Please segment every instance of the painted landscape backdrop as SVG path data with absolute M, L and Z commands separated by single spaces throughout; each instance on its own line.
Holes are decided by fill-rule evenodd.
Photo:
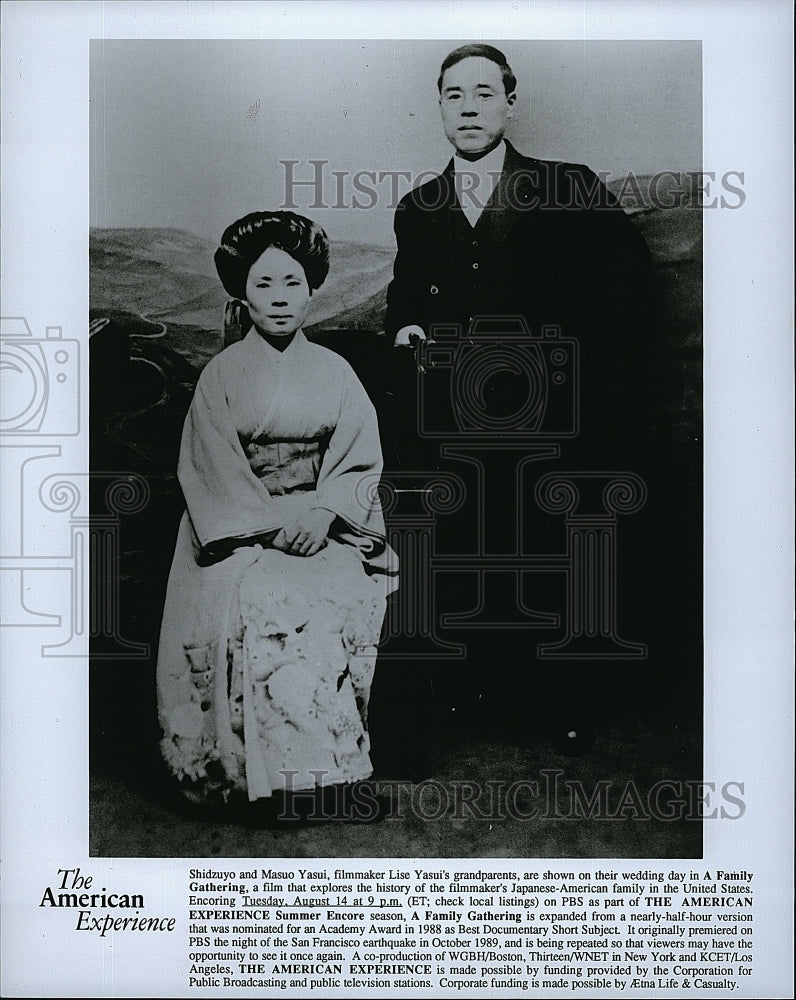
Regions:
M 216 243 L 184 230 L 148 228 L 144 229 L 92 229 L 90 235 L 90 318 L 112 320 L 100 332 L 102 340 L 114 339 L 114 346 L 102 344 L 120 363 L 128 348 L 130 360 L 161 367 L 165 390 L 178 371 L 181 383 L 191 384 L 205 363 L 223 347 L 222 326 L 226 295 L 216 275 L 213 260 Z M 702 214 L 692 193 L 679 208 L 656 208 L 647 194 L 649 178 L 638 178 L 644 205 L 639 208 L 637 195 L 628 195 L 629 213 L 651 249 L 657 282 L 659 323 L 655 335 L 661 339 L 665 369 L 660 374 L 666 385 L 662 421 L 684 446 L 701 438 Z M 387 288 L 391 275 L 394 250 L 372 244 L 340 242 L 333 245 L 329 279 L 313 298 L 307 329 L 309 336 L 326 331 L 363 331 L 375 334 L 383 330 Z M 688 190 L 688 177 L 668 179 L 668 189 Z M 133 381 L 151 374 L 139 368 L 127 371 Z M 92 353 L 100 347 L 95 335 L 91 337 Z M 127 435 L 134 434 L 132 422 L 126 422 Z M 667 186 L 661 185 L 659 194 L 667 198 Z M 618 191 L 622 180 L 608 185 Z

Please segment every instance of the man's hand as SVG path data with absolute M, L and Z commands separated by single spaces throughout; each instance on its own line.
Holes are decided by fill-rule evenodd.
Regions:
M 393 346 L 396 347 L 415 346 L 420 341 L 426 339 L 426 335 L 422 328 L 418 325 L 408 325 L 400 329 L 396 335 Z
M 333 512 L 320 508 L 315 508 L 307 512 L 304 512 L 279 531 L 272 542 L 272 546 L 289 554 L 307 557 L 315 554 L 323 548 L 328 543 L 328 533 L 335 516 Z

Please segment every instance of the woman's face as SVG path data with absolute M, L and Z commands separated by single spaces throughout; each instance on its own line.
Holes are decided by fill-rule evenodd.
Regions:
M 253 323 L 259 331 L 276 337 L 292 335 L 302 326 L 308 311 L 311 294 L 303 268 L 294 258 L 284 251 L 275 247 L 268 247 L 251 267 L 246 282 L 246 303 Z

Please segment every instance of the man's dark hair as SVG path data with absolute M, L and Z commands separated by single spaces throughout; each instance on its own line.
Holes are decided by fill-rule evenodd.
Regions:
M 449 53 L 442 63 L 438 80 L 438 91 L 442 93 L 442 82 L 445 71 L 457 63 L 469 57 L 485 58 L 497 64 L 501 71 L 505 91 L 507 95 L 514 93 L 516 86 L 516 78 L 507 62 L 506 58 L 500 50 L 490 45 L 478 43 L 472 43 L 457 48 Z

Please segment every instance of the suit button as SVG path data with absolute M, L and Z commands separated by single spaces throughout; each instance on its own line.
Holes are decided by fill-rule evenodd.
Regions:
M 473 270 L 477 270 L 479 267 L 479 266 L 478 262 L 474 262 L 472 265 Z
M 438 294 L 439 290 L 437 286 L 435 285 L 431 285 L 429 289 L 430 294 L 434 295 Z
M 477 240 L 473 240 L 472 242 L 472 246 L 474 247 L 478 247 L 479 245 L 479 244 Z

